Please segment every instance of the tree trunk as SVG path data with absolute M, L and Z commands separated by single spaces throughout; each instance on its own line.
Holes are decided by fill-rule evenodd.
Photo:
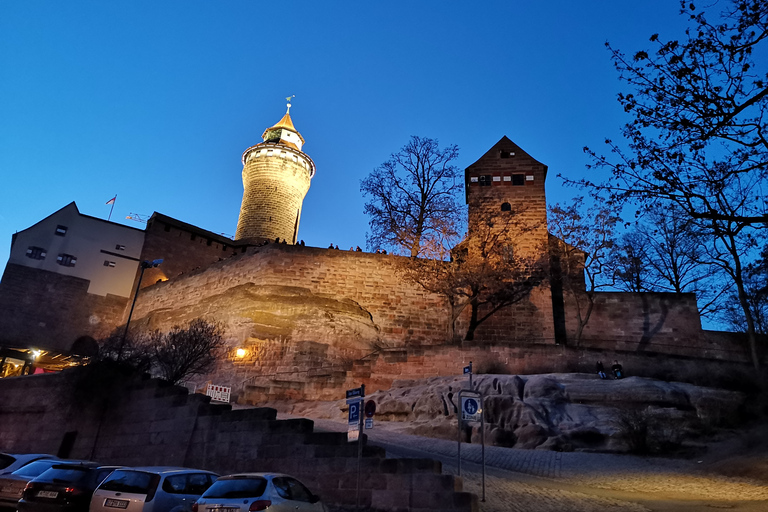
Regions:
M 465 341 L 472 341 L 474 338 L 474 333 L 479 324 L 478 317 L 478 308 L 477 301 L 473 300 L 470 304 L 471 308 L 471 315 L 469 325 L 465 337 Z

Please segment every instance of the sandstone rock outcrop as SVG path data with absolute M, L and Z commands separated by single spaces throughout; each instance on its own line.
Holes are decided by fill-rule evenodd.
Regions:
M 158 308 L 137 322 L 137 326 L 150 330 L 166 328 L 171 325 L 182 325 L 196 318 L 213 319 L 223 323 L 228 337 L 238 344 L 249 339 L 267 340 L 274 339 L 297 342 L 308 341 L 329 345 L 340 350 L 370 351 L 371 347 L 379 342 L 379 329 L 373 321 L 370 313 L 353 300 L 337 298 L 322 294 L 316 294 L 305 288 L 292 286 L 262 285 L 248 283 L 235 286 L 223 293 L 207 297 L 191 305 L 172 309 Z
M 485 395 L 486 443 L 530 449 L 581 450 L 624 452 L 643 448 L 661 453 L 697 439 L 705 433 L 736 420 L 745 397 L 742 393 L 638 377 L 631 377 L 621 380 L 602 380 L 592 374 L 548 374 L 544 375 L 475 375 L 474 387 Z M 377 402 L 376 421 L 403 422 L 403 432 L 455 440 L 457 432 L 458 391 L 468 388 L 467 379 L 458 377 L 435 377 L 418 381 L 399 381 L 389 390 L 375 392 L 369 397 Z M 465 424 L 464 439 L 480 442 L 480 423 Z M 331 417 L 345 407 L 336 402 L 325 411 Z M 647 442 L 647 446 L 638 446 L 637 442 Z M 323 413 L 316 406 L 314 413 Z

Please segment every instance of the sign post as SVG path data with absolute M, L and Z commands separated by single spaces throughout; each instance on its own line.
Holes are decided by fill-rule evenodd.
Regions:
M 469 389 L 471 390 L 473 389 L 472 382 L 472 377 L 473 373 L 472 372 L 473 370 L 472 361 L 470 361 L 468 366 L 463 367 L 463 373 L 465 374 L 469 374 Z
M 470 390 L 459 390 L 458 399 L 460 408 L 458 416 L 458 450 L 457 448 L 458 459 L 457 463 L 458 469 L 458 475 L 461 476 L 461 438 L 463 421 L 480 421 L 481 425 L 481 443 L 482 465 L 482 502 L 485 502 L 485 486 L 486 466 L 485 462 L 484 421 L 484 395 L 478 391 Z
M 364 416 L 361 411 L 364 402 L 365 392 L 365 386 L 364 384 L 357 388 L 351 389 L 346 391 L 347 404 L 349 404 L 348 427 L 348 443 L 357 440 L 358 446 L 357 480 L 356 489 L 356 506 L 359 510 L 360 492 L 360 479 L 362 452 L 363 434 L 363 420 Z M 375 411 L 375 403 L 374 405 L 374 413 Z

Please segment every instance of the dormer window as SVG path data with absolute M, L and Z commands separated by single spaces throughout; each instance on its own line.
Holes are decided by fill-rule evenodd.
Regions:
M 46 256 L 46 249 L 34 246 L 30 246 L 26 252 L 26 256 L 32 259 L 40 260 L 44 260 Z
M 62 236 L 62 237 L 66 235 L 68 229 L 67 227 L 62 225 L 58 225 L 55 230 L 54 234 L 58 236 Z
M 71 255 L 62 253 L 57 256 L 57 263 L 62 266 L 69 267 L 75 267 L 77 260 L 77 258 Z

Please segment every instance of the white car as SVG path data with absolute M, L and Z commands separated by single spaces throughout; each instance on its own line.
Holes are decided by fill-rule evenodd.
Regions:
M 193 504 L 218 477 L 215 473 L 202 470 L 172 467 L 138 467 L 117 469 L 101 483 L 92 495 L 89 512 L 191 512 Z
M 294 512 L 298 511 L 319 512 L 326 512 L 325 506 L 320 502 L 320 498 L 312 493 L 298 480 L 288 475 L 276 473 L 244 473 L 220 477 L 197 501 L 193 507 L 193 512 L 252 512 L 266 510 L 270 512 Z

